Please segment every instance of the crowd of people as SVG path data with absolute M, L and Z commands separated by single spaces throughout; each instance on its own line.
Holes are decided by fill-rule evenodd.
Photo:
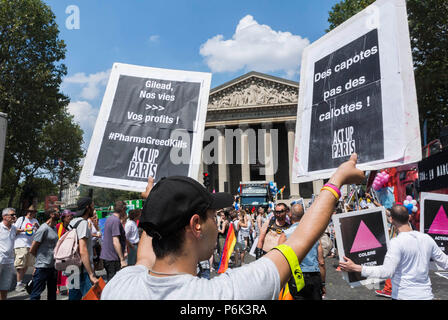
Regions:
M 28 292 L 31 300 L 40 300 L 42 292 L 47 288 L 47 300 L 56 300 L 58 294 L 63 293 L 62 288 L 67 288 L 69 300 L 80 300 L 93 285 L 99 283 L 95 271 L 106 271 L 106 281 L 112 279 L 116 272 L 126 266 L 136 264 L 137 250 L 141 232 L 137 225 L 142 210 L 137 209 L 128 211 L 125 201 L 117 201 L 114 206 L 114 213 L 106 219 L 103 234 L 100 229 L 98 217 L 95 211 L 92 199 L 88 198 L 83 198 L 78 201 L 77 208 L 72 210 L 64 209 L 61 213 L 59 208 L 55 207 L 45 211 L 45 222 L 40 225 L 36 217 L 37 211 L 33 205 L 28 208 L 23 216 L 17 218 L 16 210 L 12 208 L 5 208 L 2 212 L 2 221 L 0 225 L 0 291 L 2 300 L 6 299 L 8 291 L 13 289 L 18 292 Z M 69 283 L 71 273 L 66 270 L 56 270 L 55 266 L 54 251 L 57 244 L 63 235 L 72 229 L 76 229 L 79 245 L 79 252 L 81 264 L 79 272 L 79 279 L 73 279 L 75 283 Z M 28 268 L 33 268 L 32 280 L 27 283 L 23 280 Z
M 353 154 L 349 161 L 342 163 L 308 208 L 301 203 L 292 203 L 291 207 L 278 201 L 272 209 L 260 207 L 256 210 L 234 209 L 232 196 L 227 193 L 211 193 L 195 180 L 187 177 L 170 177 L 161 179 L 155 186 L 151 176 L 143 196 L 146 200 L 143 209 L 128 212 L 125 201 L 117 201 L 114 205 L 114 213 L 107 218 L 101 233 L 92 198 L 80 198 L 75 209 L 60 212 L 56 207 L 46 211 L 46 221 L 40 225 L 35 217 L 36 209 L 30 208 L 23 217 L 17 218 L 14 208 L 4 208 L 0 225 L 0 287 L 1 299 L 6 299 L 13 277 L 17 279 L 16 290 L 28 289 L 31 300 L 38 300 L 47 287 L 47 300 L 55 300 L 61 287 L 68 286 L 73 274 L 69 270 L 56 270 L 55 250 L 66 234 L 75 230 L 79 256 L 75 285 L 68 289 L 69 300 L 81 300 L 91 287 L 100 284 L 96 271 L 105 270 L 107 283 L 101 295 L 101 300 L 182 299 L 239 299 L 252 300 L 275 299 L 320 300 L 326 295 L 325 280 L 326 276 L 325 257 L 338 255 L 331 218 L 333 214 L 381 205 L 368 194 L 350 208 L 343 199 L 340 189 L 344 184 L 360 183 L 364 178 L 364 173 L 356 168 L 357 157 Z M 395 204 L 388 212 L 390 226 L 395 236 L 386 255 L 384 265 L 373 267 L 359 266 L 346 257 L 339 258 L 339 269 L 349 272 L 358 272 L 367 277 L 389 278 L 392 285 L 392 299 L 431 299 L 432 295 L 428 272 L 429 260 L 433 260 L 444 269 L 448 269 L 448 258 L 429 236 L 413 230 L 408 211 L 403 205 Z M 210 276 L 219 266 L 230 230 L 235 233 L 236 242 L 227 273 Z M 31 286 L 22 282 L 28 267 L 34 268 Z M 253 262 L 247 263 L 247 253 L 257 258 Z

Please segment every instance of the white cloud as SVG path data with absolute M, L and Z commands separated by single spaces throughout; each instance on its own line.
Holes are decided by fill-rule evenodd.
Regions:
M 149 37 L 149 41 L 152 42 L 158 42 L 158 41 L 160 37 L 159 35 L 152 35 Z
M 68 84 L 73 84 L 81 86 L 80 98 L 89 100 L 93 100 L 99 96 L 101 92 L 101 88 L 105 86 L 107 83 L 111 70 L 109 70 L 87 75 L 84 73 L 77 73 L 72 76 L 66 77 L 64 80 L 64 86 Z
M 98 115 L 99 109 L 94 108 L 89 102 L 85 101 L 77 101 L 73 102 L 70 102 L 68 106 L 68 112 L 74 116 L 74 121 L 78 123 L 84 132 L 84 143 L 88 146 L 96 121 Z
M 240 20 L 232 39 L 225 40 L 223 35 L 216 35 L 201 45 L 200 52 L 212 72 L 233 72 L 243 69 L 251 71 L 267 72 L 284 71 L 287 77 L 291 78 L 298 73 L 303 49 L 310 44 L 309 40 L 298 35 L 294 35 L 289 32 L 276 31 L 267 25 L 260 25 L 251 15 L 247 15 Z

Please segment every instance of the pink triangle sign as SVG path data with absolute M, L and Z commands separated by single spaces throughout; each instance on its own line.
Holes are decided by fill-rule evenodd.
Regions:
M 441 206 L 437 213 L 435 218 L 432 223 L 428 232 L 428 233 L 433 234 L 441 234 L 448 235 L 448 219 L 445 211 L 443 207 L 444 206 Z
M 381 243 L 379 242 L 366 225 L 361 219 L 361 222 L 354 240 L 350 253 L 358 252 L 376 248 L 381 247 L 382 247 Z

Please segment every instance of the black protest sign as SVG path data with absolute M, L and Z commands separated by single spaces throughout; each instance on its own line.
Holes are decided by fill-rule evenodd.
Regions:
M 420 231 L 427 234 L 433 238 L 437 244 L 445 254 L 448 254 L 448 195 L 425 193 L 421 193 L 421 218 Z
M 144 191 L 150 175 L 157 182 L 163 177 L 178 175 L 191 177 L 197 179 L 204 130 L 211 74 L 176 70 L 160 69 L 116 63 L 113 67 L 80 177 L 79 182 L 88 185 L 134 191 Z
M 405 0 L 378 0 L 373 3 L 304 49 L 302 57 L 295 143 L 292 173 L 292 182 L 297 183 L 329 178 L 336 168 L 354 153 L 358 155 L 357 167 L 363 170 L 377 170 L 421 161 L 420 131 L 413 65 Z
M 170 158 L 171 150 L 175 148 L 181 149 L 189 155 L 191 151 L 192 134 L 198 110 L 198 104 L 200 84 L 184 82 L 124 76 L 120 76 L 109 119 L 107 123 L 96 165 L 94 175 L 112 178 L 146 181 L 150 175 L 157 181 L 163 176 L 182 175 L 188 175 L 189 163 L 173 164 Z M 172 134 L 181 130 L 185 133 L 182 139 Z
M 448 148 L 442 151 L 429 157 L 424 159 L 418 163 L 419 181 L 419 191 L 434 191 L 440 189 L 446 188 L 448 185 Z
M 313 171 L 332 168 L 336 167 L 349 158 L 352 153 L 358 153 L 358 163 L 373 161 L 384 158 L 381 88 L 381 80 L 378 38 L 378 33 L 376 29 L 371 31 L 330 54 L 315 63 L 314 72 L 313 98 L 308 167 L 308 171 Z
M 333 216 L 340 255 L 345 256 L 354 261 L 356 264 L 370 266 L 382 265 L 387 251 L 389 238 L 385 224 L 385 215 L 383 206 L 378 208 L 357 211 Z M 352 272 L 348 272 L 348 283 L 353 284 L 366 279 L 360 273 Z

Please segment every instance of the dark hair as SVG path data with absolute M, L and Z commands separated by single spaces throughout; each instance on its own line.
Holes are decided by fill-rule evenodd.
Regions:
M 289 211 L 290 210 L 288 206 L 289 205 L 284 204 L 286 203 L 281 202 L 279 203 L 277 203 L 276 206 L 283 206 L 285 211 Z
M 116 201 L 114 205 L 114 212 L 118 213 L 122 213 L 123 210 L 126 210 L 127 206 L 127 205 L 125 201 L 118 200 L 120 201 Z
M 44 212 L 44 217 L 48 219 L 49 217 L 50 219 L 51 214 L 55 213 L 56 211 L 56 209 L 52 208 L 48 209 Z
M 167 236 L 161 238 L 153 237 L 152 242 L 154 253 L 156 258 L 160 259 L 165 257 L 170 254 L 177 254 L 181 253 L 182 247 L 185 240 L 185 227 L 189 224 L 187 224 L 177 231 Z M 205 221 L 207 218 L 207 209 L 202 212 L 198 214 L 201 220 Z
M 407 208 L 401 205 L 395 205 L 390 209 L 392 219 L 396 221 L 401 224 L 407 224 L 409 221 L 409 214 Z
M 132 209 L 134 210 L 130 210 L 128 214 L 128 218 L 131 220 L 135 220 L 136 217 L 140 214 L 141 214 L 142 210 L 140 209 Z

